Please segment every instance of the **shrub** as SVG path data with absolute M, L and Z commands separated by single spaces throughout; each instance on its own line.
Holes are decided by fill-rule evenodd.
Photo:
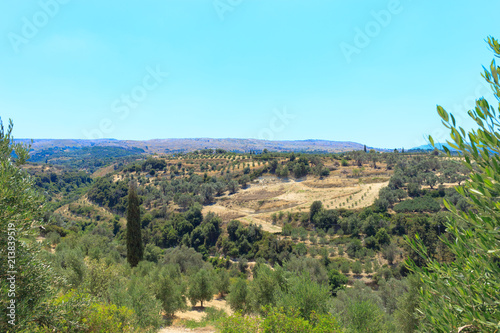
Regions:
M 266 265 L 259 265 L 254 274 L 254 278 L 249 287 L 250 291 L 249 295 L 251 302 L 251 306 L 255 312 L 260 312 L 263 306 L 274 306 L 276 302 L 276 296 L 275 291 L 280 287 L 279 282 L 282 270 L 274 271 Z
M 357 261 L 355 261 L 352 265 L 352 272 L 357 275 L 361 274 L 362 272 L 362 266 L 361 262 Z
M 353 239 L 348 245 L 347 250 L 347 254 L 351 257 L 358 257 L 358 251 L 359 253 L 362 249 L 363 248 L 360 240 L 358 239 Z
M 82 283 L 87 273 L 88 269 L 83 259 L 84 257 L 83 253 L 78 249 L 73 250 L 69 249 L 64 251 L 59 249 L 65 248 L 64 247 L 65 242 L 58 245 L 55 258 L 58 271 L 65 279 L 65 288 L 70 289 L 78 288 Z
M 185 285 L 182 280 L 179 268 L 177 265 L 166 265 L 168 266 L 156 269 L 153 273 L 149 275 L 150 282 L 156 298 L 161 302 L 163 310 L 164 310 L 167 316 L 173 316 L 176 311 L 186 309 L 186 297 L 184 296 L 186 289 Z
M 106 304 L 98 303 L 92 305 L 91 310 L 87 317 L 82 317 L 82 321 L 86 319 L 86 323 L 88 326 L 88 332 L 107 332 L 111 333 L 116 332 L 131 332 L 133 329 L 132 325 L 133 311 L 125 307 L 118 308 L 115 304 Z
M 396 245 L 393 241 L 393 243 L 391 243 L 383 249 L 383 254 L 384 258 L 388 260 L 389 264 L 393 264 L 394 261 L 396 257 L 398 250 Z
M 383 246 L 384 245 L 390 243 L 390 238 L 385 228 L 380 228 L 377 232 L 375 236 L 376 239 L 379 245 Z
M 409 199 L 402 202 L 394 206 L 394 210 L 396 213 L 417 212 L 437 212 L 442 208 L 432 197 L 426 196 L 424 197 L 418 197 L 413 199 Z
M 307 254 L 307 247 L 303 244 L 305 243 L 299 243 L 294 247 L 294 251 L 297 255 L 304 256 Z
M 84 284 L 85 289 L 92 295 L 96 297 L 108 297 L 108 288 L 113 277 L 115 275 L 112 267 L 107 265 L 103 260 L 95 260 L 91 259 L 88 263 L 88 272 L 85 277 Z
M 153 244 L 150 243 L 145 246 L 144 254 L 144 258 L 148 261 L 155 262 L 156 264 L 161 257 L 163 252 L 161 248 Z
M 238 312 L 244 313 L 249 310 L 248 305 L 249 302 L 248 287 L 246 280 L 239 278 L 230 288 L 230 292 L 228 296 L 228 302 L 230 306 L 233 311 Z
M 293 257 L 290 260 L 284 263 L 283 268 L 287 271 L 293 272 L 297 276 L 301 275 L 304 272 L 308 272 L 312 280 L 321 284 L 326 284 L 328 280 L 328 275 L 326 270 L 320 260 L 312 258 L 304 257 L 297 258 Z
M 61 238 L 60 234 L 56 232 L 49 232 L 46 236 L 47 240 L 50 245 L 56 245 L 60 242 Z
M 148 287 L 143 279 L 135 277 L 129 282 L 128 290 L 130 306 L 127 307 L 131 308 L 137 315 L 137 323 L 139 327 L 146 329 L 153 329 L 158 328 L 161 324 L 162 318 L 160 314 L 162 309 L 161 301 L 156 298 L 152 290 Z
M 348 332 L 378 332 L 383 333 L 391 331 L 386 326 L 384 322 L 384 313 L 382 309 L 382 300 L 370 288 L 366 286 L 360 281 L 356 281 L 353 287 L 338 292 L 337 296 L 333 302 L 333 312 L 343 314 L 339 318 L 342 322 L 343 326 L 346 327 Z
M 301 241 L 305 241 L 307 239 L 308 235 L 306 229 L 305 229 L 302 227 L 300 227 L 299 230 L 299 234 Z
M 372 262 L 368 260 L 368 262 L 367 260 L 364 266 L 364 270 L 366 274 L 369 274 L 373 272 L 372 263 Z
M 246 274 L 248 266 L 248 260 L 244 258 L 239 258 L 238 261 L 238 265 L 237 265 L 240 272 Z
M 126 307 L 119 307 L 114 304 L 106 304 L 98 302 L 90 295 L 72 290 L 50 301 L 48 305 L 50 309 L 47 313 L 41 324 L 51 327 L 58 331 L 62 331 L 72 333 L 81 332 L 85 333 L 96 332 L 108 332 L 112 333 L 125 332 L 132 332 L 135 322 L 135 315 L 133 311 Z M 26 331 L 36 332 L 38 331 L 45 332 L 49 330 L 40 329 L 35 327 L 33 322 L 33 326 Z
M 267 333 L 306 333 L 310 332 L 323 333 L 329 333 L 342 332 L 342 330 L 338 323 L 332 315 L 328 314 L 318 314 L 314 312 L 311 312 L 310 316 L 306 318 L 301 317 L 300 312 L 296 311 L 287 312 L 282 308 L 269 308 L 266 313 L 265 317 L 260 326 L 260 332 Z
M 163 262 L 168 264 L 169 263 L 178 264 L 182 273 L 192 272 L 196 272 L 204 266 L 203 256 L 192 248 L 190 248 L 183 246 L 179 247 L 166 249 L 163 258 Z
M 328 303 L 331 293 L 328 286 L 314 282 L 308 272 L 304 272 L 300 276 L 290 277 L 287 290 L 279 289 L 276 291 L 277 295 L 277 307 L 283 307 L 287 313 L 291 314 L 297 311 L 303 319 L 308 319 L 313 311 L 319 314 L 326 314 L 328 311 Z
M 330 289 L 332 295 L 336 295 L 338 291 L 344 289 L 344 285 L 348 283 L 348 278 L 337 270 L 335 269 L 331 269 L 328 274 L 328 277 Z
M 340 266 L 340 271 L 341 269 L 342 273 L 347 274 L 350 272 L 350 265 L 348 261 L 343 261 L 345 262 L 342 262 Z
M 292 233 L 292 227 L 290 223 L 287 223 L 283 226 L 282 231 L 282 235 L 286 236 L 290 236 Z
M 283 308 L 268 307 L 263 319 L 249 317 L 245 317 L 238 312 L 231 316 L 222 319 L 218 325 L 221 333 L 232 333 L 236 332 L 249 333 L 255 333 L 259 332 L 266 333 L 307 333 L 311 332 L 318 333 L 329 333 L 342 332 L 342 328 L 332 315 L 328 314 L 317 314 L 313 311 L 307 319 L 300 317 L 299 311 L 294 311 L 290 313 L 285 312 Z
M 222 297 L 229 292 L 230 284 L 229 274 L 228 273 L 226 269 L 219 269 L 216 275 L 215 283 L 215 287 L 220 296 L 222 296 Z
M 222 318 L 217 325 L 221 333 L 233 333 L 237 332 L 246 333 L 257 333 L 259 329 L 260 318 L 246 317 L 239 311 L 232 315 Z
M 378 243 L 375 237 L 373 236 L 369 236 L 364 239 L 364 244 L 366 248 L 371 249 L 377 249 L 378 247 Z
M 319 244 L 324 245 L 328 244 L 328 241 L 326 237 L 321 237 L 318 242 Z

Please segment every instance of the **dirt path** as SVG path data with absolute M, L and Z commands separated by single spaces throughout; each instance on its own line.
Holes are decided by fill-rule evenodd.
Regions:
M 199 321 L 205 316 L 205 312 L 198 307 L 192 308 L 190 310 L 182 312 L 176 312 L 175 317 L 180 320 L 192 320 Z M 211 307 L 220 310 L 224 310 L 227 314 L 231 314 L 234 312 L 230 308 L 225 299 L 215 298 L 208 302 L 204 302 L 204 307 Z
M 209 327 L 198 328 L 192 329 L 181 327 L 167 327 L 159 330 L 158 333 L 179 333 L 192 332 L 209 333 L 213 333 L 217 332 L 213 328 Z
M 207 333 L 216 332 L 215 328 L 211 326 L 204 327 L 191 329 L 183 327 L 181 322 L 184 320 L 191 320 L 198 321 L 202 320 L 205 315 L 204 311 L 198 307 L 182 312 L 176 312 L 174 322 L 172 326 L 163 328 L 158 333 L 167 333 L 190 332 L 200 332 Z M 215 296 L 211 301 L 203 303 L 205 307 L 211 307 L 219 310 L 223 310 L 230 315 L 234 312 L 230 308 L 225 299 L 221 299 Z

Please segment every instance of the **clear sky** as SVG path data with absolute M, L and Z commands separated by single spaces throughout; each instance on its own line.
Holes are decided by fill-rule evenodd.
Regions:
M 500 38 L 498 16 L 500 1 L 462 1 L 244 0 L 165 0 L 161 1 L 95 0 L 43 0 L 39 1 L 0 1 L 0 115 L 3 121 L 14 119 L 14 135 L 18 138 L 105 138 L 134 139 L 211 137 L 216 138 L 257 138 L 283 140 L 320 139 L 357 142 L 376 147 L 412 147 L 424 144 L 423 135 L 432 134 L 441 142 L 447 137 L 436 112 L 437 103 L 455 114 L 466 125 L 466 109 L 472 106 L 475 98 L 485 95 L 493 100 L 481 82 L 482 65 L 489 66 L 493 56 L 484 40 L 490 35 Z

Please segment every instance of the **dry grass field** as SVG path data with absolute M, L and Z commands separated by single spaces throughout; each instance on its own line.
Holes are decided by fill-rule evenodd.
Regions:
M 281 227 L 272 223 L 272 214 L 282 212 L 307 212 L 313 201 L 322 201 L 325 208 L 332 209 L 336 208 L 357 209 L 370 206 L 378 196 L 379 190 L 388 184 L 390 173 L 384 169 L 372 169 L 362 172 L 360 176 L 355 178 L 350 176 L 355 168 L 351 167 L 344 167 L 331 173 L 331 175 L 322 179 L 312 176 L 302 179 L 280 179 L 274 176 L 265 175 L 255 180 L 247 189 L 243 189 L 232 195 L 225 195 L 218 198 L 215 204 L 204 207 L 203 213 L 212 212 L 219 215 L 225 223 L 235 218 L 246 224 L 254 223 L 262 226 L 265 231 L 276 233 L 281 232 Z

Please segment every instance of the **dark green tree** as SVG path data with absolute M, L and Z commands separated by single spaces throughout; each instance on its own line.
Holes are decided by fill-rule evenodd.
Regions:
M 321 201 L 315 201 L 311 204 L 310 211 L 310 216 L 309 218 L 311 222 L 313 222 L 314 216 L 322 210 L 323 206 Z
M 379 245 L 383 246 L 384 245 L 390 243 L 390 237 L 387 232 L 385 228 L 380 228 L 377 232 L 375 236 L 376 239 Z
M 130 265 L 134 268 L 143 258 L 143 252 L 144 252 L 141 233 L 140 210 L 140 204 L 135 182 L 131 182 L 129 185 L 128 199 L 127 220 L 127 260 Z
M 337 270 L 335 269 L 331 269 L 328 273 L 328 279 L 331 293 L 335 296 L 339 290 L 343 290 L 348 281 L 348 278 L 343 274 Z

